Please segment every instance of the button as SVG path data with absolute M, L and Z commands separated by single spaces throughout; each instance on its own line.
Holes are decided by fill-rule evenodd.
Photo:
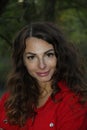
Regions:
M 52 121 L 49 125 L 51 128 L 54 127 L 54 123 Z
M 7 121 L 9 120 L 5 119 L 2 121 L 6 124 L 9 122 Z

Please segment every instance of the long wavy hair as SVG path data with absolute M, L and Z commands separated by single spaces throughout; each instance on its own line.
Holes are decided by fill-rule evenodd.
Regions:
M 10 123 L 14 124 L 18 124 L 21 126 L 23 126 L 28 118 L 32 118 L 36 115 L 35 108 L 37 106 L 40 93 L 39 86 L 36 80 L 28 73 L 23 61 L 23 56 L 26 46 L 26 39 L 32 37 L 34 37 L 42 39 L 53 45 L 57 59 L 57 63 L 56 70 L 52 78 L 53 79 L 52 86 L 53 92 L 51 96 L 53 100 L 55 95 L 55 94 L 61 91 L 61 90 L 58 86 L 58 82 L 63 81 L 67 83 L 67 87 L 76 94 L 78 95 L 80 94 L 82 98 L 79 98 L 82 100 L 83 98 L 85 102 L 87 99 L 87 85 L 85 82 L 85 70 L 83 64 L 82 65 L 83 62 L 79 56 L 78 52 L 74 46 L 74 45 L 68 42 L 67 41 L 64 37 L 59 28 L 55 25 L 51 23 L 45 22 L 35 22 L 37 23 L 32 23 L 23 28 L 17 35 L 13 43 L 13 51 L 12 55 L 13 63 L 13 69 L 8 79 L 7 85 L 9 88 L 9 95 L 8 99 L 5 104 L 6 112 Z

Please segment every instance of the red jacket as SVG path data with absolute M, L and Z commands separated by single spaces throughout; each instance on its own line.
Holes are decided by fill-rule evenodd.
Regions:
M 19 126 L 15 125 L 10 125 L 7 120 L 4 108 L 4 102 L 5 102 L 7 98 L 7 94 L 4 95 L 0 101 L 0 128 L 3 128 L 1 130 L 87 130 L 87 107 L 82 105 L 78 103 L 78 98 L 67 88 L 65 84 L 61 83 L 59 83 L 59 85 L 62 91 L 60 93 L 56 94 L 56 99 L 58 99 L 62 97 L 62 101 L 56 103 L 52 102 L 54 101 L 49 97 L 47 101 L 43 106 L 36 110 L 37 112 L 37 114 L 34 122 L 32 125 L 32 120 L 28 119 L 24 127 L 20 128 Z

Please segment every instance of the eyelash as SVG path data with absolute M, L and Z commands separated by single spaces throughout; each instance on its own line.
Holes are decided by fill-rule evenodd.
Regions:
M 54 56 L 54 53 L 48 53 L 46 54 L 49 58 L 50 57 Z M 27 56 L 27 59 L 32 60 L 36 57 L 34 56 Z
M 54 53 L 47 53 L 48 58 L 49 57 L 54 56 Z
M 27 56 L 27 59 L 32 60 L 33 60 L 35 56 Z

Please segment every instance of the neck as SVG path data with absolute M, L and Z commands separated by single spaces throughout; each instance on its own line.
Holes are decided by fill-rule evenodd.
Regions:
M 40 93 L 40 98 L 43 97 L 48 96 L 46 95 L 50 95 L 51 92 L 52 94 L 51 82 L 48 82 L 39 84 L 40 85 L 40 89 L 41 95 Z
M 44 105 L 52 93 L 53 91 L 51 87 L 51 84 L 50 86 L 46 84 L 45 86 L 41 87 L 41 91 L 38 102 L 37 108 L 38 108 Z

